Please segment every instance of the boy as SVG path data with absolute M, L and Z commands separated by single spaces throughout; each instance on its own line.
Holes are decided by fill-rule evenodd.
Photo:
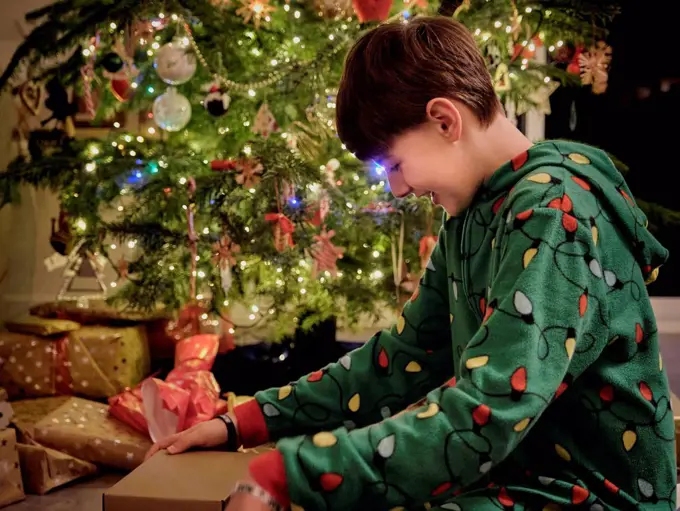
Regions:
M 544 509 L 578 506 L 584 509 L 675 509 L 674 431 L 667 379 L 661 362 L 655 320 L 644 283 L 654 280 L 668 253 L 646 229 L 646 221 L 624 181 L 604 152 L 567 141 L 532 144 L 504 117 L 483 60 L 468 30 L 448 18 L 419 18 L 407 24 L 385 24 L 363 36 L 349 53 L 337 100 L 337 126 L 342 141 L 362 160 L 380 159 L 388 171 L 392 191 L 397 197 L 428 194 L 448 212 L 439 239 L 419 286 L 391 331 L 380 333 L 359 350 L 293 384 L 256 394 L 256 400 L 237 408 L 233 418 L 224 418 L 235 446 L 235 428 L 246 446 L 281 438 L 276 450 L 257 458 L 251 467 L 253 482 L 236 490 L 228 510 L 267 509 L 293 502 L 307 510 L 344 509 L 436 508 L 449 510 Z M 210 421 L 158 445 L 178 452 L 192 445 L 214 445 L 226 439 L 223 422 Z M 428 395 L 421 406 L 393 417 L 393 413 Z

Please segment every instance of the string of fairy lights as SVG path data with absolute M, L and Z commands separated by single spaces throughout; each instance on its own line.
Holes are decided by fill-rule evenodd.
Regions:
M 183 30 L 184 43 L 191 47 L 198 61 L 215 79 L 229 90 L 238 91 L 252 98 L 256 96 L 258 90 L 265 89 L 277 83 L 296 67 L 305 67 L 310 61 L 292 61 L 285 51 L 282 58 L 272 58 L 269 63 L 274 70 L 269 70 L 267 78 L 250 82 L 237 82 L 230 79 L 223 73 L 213 69 L 194 37 L 190 26 L 182 16 L 172 13 L 168 18 Z M 255 326 L 268 316 L 276 313 L 275 303 L 261 304 L 242 305 L 247 311 L 250 324 L 238 327 L 250 328 Z M 305 295 L 308 291 L 304 284 L 310 280 L 310 264 L 301 258 L 297 268 L 293 268 L 293 280 L 300 284 L 299 295 Z M 132 157 L 136 156 L 135 150 L 127 147 L 134 141 L 140 144 L 145 142 L 144 137 L 124 134 L 110 144 L 118 150 Z M 87 149 L 87 153 L 91 160 L 86 163 L 84 168 L 87 173 L 93 173 L 97 167 L 95 158 L 102 152 L 97 144 L 93 143 Z M 512 33 L 521 19 L 521 15 L 510 19 L 505 25 L 500 19 L 493 22 L 494 29 L 504 29 L 506 33 Z M 337 43 L 330 46 L 334 54 L 343 50 L 351 38 L 346 37 L 337 42 L 338 33 L 329 33 L 328 40 Z M 384 178 L 369 187 L 373 192 L 385 187 L 384 170 L 377 163 L 373 171 Z M 160 36 L 156 36 L 145 52 L 151 58 L 160 47 Z M 477 28 L 472 32 L 485 43 L 494 36 L 491 32 Z M 399 19 L 407 24 L 412 12 L 408 8 L 389 19 L 388 21 Z M 274 271 L 276 275 L 275 283 L 277 287 L 285 286 L 282 267 L 277 267 Z M 384 277 L 384 273 L 378 268 L 374 268 L 368 275 L 369 279 L 377 281 Z M 286 4 L 282 7 L 296 20 L 301 19 L 300 12 Z M 169 165 L 164 159 L 159 159 L 156 165 L 152 166 L 151 172 L 155 173 Z M 87 223 L 82 219 L 77 219 L 75 223 L 77 230 L 83 233 L 87 230 Z M 384 253 L 364 244 L 365 249 L 371 250 L 374 260 L 380 259 Z M 316 280 L 321 284 L 327 283 L 331 277 L 330 272 L 325 272 Z M 534 41 L 525 40 L 520 43 L 532 52 L 536 50 Z M 261 262 L 267 267 L 272 266 L 270 261 L 262 261 L 256 256 L 252 254 L 250 264 Z M 304 45 L 302 39 L 294 34 L 287 44 Z M 550 53 L 562 47 L 564 41 L 557 41 L 547 48 Z M 126 242 L 127 249 L 134 250 L 137 246 L 137 240 L 131 239 Z M 357 269 L 352 278 L 359 280 L 365 277 L 363 269 Z M 242 258 L 238 266 L 245 271 L 249 266 L 249 262 Z M 198 269 L 194 275 L 199 279 L 205 278 L 206 271 Z M 93 46 L 83 50 L 84 55 L 89 56 L 96 50 Z M 112 22 L 109 27 L 110 34 L 117 33 L 118 27 Z M 347 23 L 340 23 L 339 29 L 346 32 L 351 26 Z M 153 127 L 147 127 L 147 133 L 152 136 L 158 131 Z M 122 201 L 115 207 L 119 213 L 124 211 L 124 205 Z M 129 193 L 127 187 L 122 187 L 120 191 L 121 197 Z M 177 265 L 169 264 L 166 269 L 171 272 L 177 269 Z M 525 58 L 521 63 L 523 70 L 527 68 L 529 60 Z M 151 24 L 158 29 L 162 24 L 155 19 Z M 210 227 L 204 227 L 201 232 L 206 235 L 210 234 Z M 536 35 L 540 41 L 545 41 L 545 36 L 542 32 Z M 115 243 L 110 243 L 109 248 L 114 251 L 119 248 Z M 177 184 L 186 185 L 186 179 L 182 176 Z M 166 19 L 165 13 L 158 13 L 158 20 Z M 203 293 L 197 293 L 196 300 L 204 300 Z M 351 177 L 355 182 L 361 179 L 357 173 Z M 116 288 L 119 282 L 112 281 L 109 287 Z M 132 89 L 138 88 L 138 82 L 131 82 Z M 224 300 L 224 307 L 230 307 L 230 300 Z M 346 205 L 349 209 L 353 209 L 354 205 L 348 201 Z M 342 272 L 337 272 L 337 278 L 346 277 Z M 140 39 L 140 44 L 147 45 L 149 41 Z M 245 154 L 250 153 L 247 146 L 242 149 Z M 333 120 L 327 119 L 328 125 L 332 128 Z M 220 128 L 220 134 L 226 133 L 225 128 Z M 121 128 L 120 123 L 114 123 L 115 128 Z M 287 137 L 289 133 L 283 132 L 280 136 Z M 530 13 L 532 8 L 527 7 L 525 12 Z M 146 91 L 150 93 L 156 92 L 150 88 Z M 233 334 L 236 330 L 232 328 L 228 331 Z M 365 195 L 369 194 L 369 190 L 363 190 Z M 329 102 L 328 107 L 332 109 L 333 105 Z M 550 15 L 549 11 L 545 11 L 546 16 Z M 251 32 L 245 32 L 248 38 Z M 260 56 L 254 51 L 253 56 Z M 195 257 L 199 262 L 200 256 Z M 550 80 L 546 75 L 546 82 Z

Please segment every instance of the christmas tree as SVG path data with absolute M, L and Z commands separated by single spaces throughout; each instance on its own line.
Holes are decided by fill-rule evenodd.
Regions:
M 62 0 L 26 15 L 35 24 L 0 79 L 0 86 L 13 90 L 21 116 L 17 131 L 22 153 L 0 177 L 0 205 L 16 200 L 19 183 L 49 187 L 59 193 L 62 211 L 56 247 L 65 257 L 76 243 L 96 260 L 108 260 L 120 278 L 108 283 L 111 299 L 129 308 L 179 310 L 186 305 L 233 320 L 237 329 L 266 329 L 270 339 L 335 315 L 351 323 L 363 313 L 380 313 L 386 304 L 396 307 L 412 291 L 436 239 L 440 213 L 423 200 L 390 201 L 387 181 L 379 161 L 366 166 L 343 148 L 334 131 L 334 99 L 346 51 L 363 30 L 383 21 L 408 22 L 411 17 L 426 14 L 454 15 L 474 32 L 507 113 L 518 116 L 533 108 L 545 111 L 550 93 L 561 84 L 585 84 L 598 94 L 605 90 L 612 49 L 602 42 L 605 24 L 616 11 L 599 1 L 446 0 L 441 4 L 421 0 L 123 0 Z M 82 123 L 111 127 L 98 137 L 86 137 Z M 42 106 L 50 111 L 35 123 Z

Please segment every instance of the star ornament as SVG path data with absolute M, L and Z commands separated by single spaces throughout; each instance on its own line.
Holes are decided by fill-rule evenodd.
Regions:
M 244 18 L 244 23 L 253 23 L 256 29 L 258 29 L 262 21 L 269 21 L 271 12 L 275 10 L 274 6 L 270 5 L 268 0 L 240 0 L 242 5 L 236 12 L 236 14 Z
M 535 110 L 544 115 L 550 115 L 551 113 L 550 96 L 556 91 L 560 84 L 556 81 L 550 80 L 540 87 L 528 94 L 525 99 L 518 104 L 516 110 L 516 115 L 522 115 L 531 110 Z

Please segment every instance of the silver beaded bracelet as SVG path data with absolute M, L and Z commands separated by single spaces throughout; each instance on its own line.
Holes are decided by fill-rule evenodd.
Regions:
M 233 495 L 239 493 L 246 493 L 255 497 L 269 507 L 273 511 L 285 511 L 284 507 L 279 504 L 268 492 L 258 485 L 246 482 L 238 482 L 225 504 L 228 504 Z

